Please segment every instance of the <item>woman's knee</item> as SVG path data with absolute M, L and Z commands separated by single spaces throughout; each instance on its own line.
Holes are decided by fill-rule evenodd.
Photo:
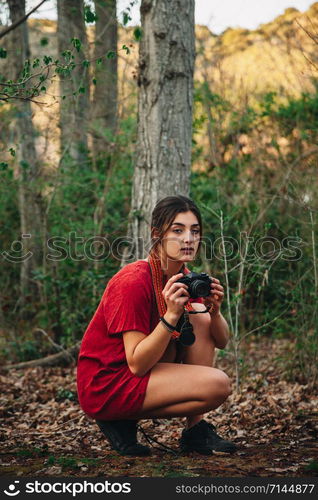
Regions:
M 208 333 L 210 329 L 211 318 L 209 314 L 208 315 L 204 314 L 199 314 L 199 315 L 192 317 L 190 317 L 190 321 L 193 327 L 194 331 L 200 332 L 204 332 Z
M 224 401 L 231 395 L 232 391 L 231 386 L 231 382 L 228 376 L 221 370 L 212 368 L 210 373 L 206 381 L 206 392 L 208 399 L 215 401 L 216 398 Z

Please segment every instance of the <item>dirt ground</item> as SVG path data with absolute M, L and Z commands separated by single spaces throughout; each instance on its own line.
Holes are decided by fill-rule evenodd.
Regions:
M 5 372 L 0 376 L 1 389 L 0 404 L 0 439 L 1 445 L 0 460 L 0 476 L 87 476 L 162 477 L 317 477 L 318 473 L 318 401 L 317 392 L 301 383 L 284 379 L 282 374 L 284 370 L 282 354 L 288 346 L 286 340 L 256 339 L 245 346 L 244 359 L 248 359 L 244 366 L 241 388 L 239 392 L 235 390 L 225 403 L 215 411 L 205 415 L 206 419 L 216 425 L 219 434 L 237 444 L 238 450 L 234 455 L 216 454 L 207 457 L 194 453 L 183 455 L 178 453 L 178 442 L 184 423 L 184 419 L 143 420 L 139 422 L 146 434 L 173 449 L 175 453 L 163 449 L 155 443 L 150 457 L 122 457 L 112 451 L 94 422 L 83 414 L 77 402 L 75 376 L 77 367 L 38 368 Z M 218 356 L 216 365 L 234 378 L 233 362 L 230 353 Z M 147 444 L 144 435 L 140 433 L 140 442 Z

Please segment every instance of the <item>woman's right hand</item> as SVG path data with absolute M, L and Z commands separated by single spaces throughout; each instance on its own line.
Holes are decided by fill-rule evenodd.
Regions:
M 188 286 L 182 283 L 176 283 L 176 281 L 182 277 L 184 273 L 180 273 L 171 277 L 167 282 L 162 292 L 163 297 L 167 306 L 167 310 L 166 314 L 168 314 L 170 318 L 175 319 L 177 322 L 184 310 L 184 306 L 188 301 L 190 296 L 187 290 Z

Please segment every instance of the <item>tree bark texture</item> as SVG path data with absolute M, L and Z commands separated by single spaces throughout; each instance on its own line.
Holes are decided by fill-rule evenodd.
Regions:
M 60 115 L 61 149 L 63 154 L 66 151 L 72 158 L 79 162 L 85 161 L 87 156 L 87 137 L 89 106 L 89 81 L 88 68 L 81 63 L 86 59 L 87 45 L 87 39 L 84 16 L 84 7 L 83 0 L 57 0 L 58 14 L 58 41 L 59 59 L 63 60 L 62 52 L 71 50 L 74 57 L 72 60 L 76 65 L 70 75 L 60 76 L 60 91 L 61 97 Z M 79 51 L 74 48 L 71 41 L 74 37 L 81 41 L 81 47 Z M 77 93 L 80 88 L 85 89 L 84 92 Z
M 20 280 L 21 290 L 21 306 L 25 303 L 27 295 L 31 297 L 31 301 L 35 304 L 39 295 L 34 271 L 42 266 L 44 229 L 45 225 L 43 220 L 45 211 L 43 207 L 43 200 L 39 185 L 40 169 L 35 147 L 35 131 L 33 126 L 31 105 L 30 101 L 21 101 L 16 104 L 16 117 L 14 123 L 14 141 L 16 149 L 16 177 L 19 183 L 19 188 L 18 192 L 21 234 L 24 258 L 21 262 Z M 9 35 L 10 51 L 10 77 L 17 82 L 25 62 L 30 57 L 27 22 L 25 22 L 13 30 Z M 25 15 L 25 0 L 8 0 L 11 22 L 15 22 Z
M 95 156 L 107 151 L 109 143 L 112 142 L 112 135 L 116 133 L 117 117 L 117 56 L 107 59 L 106 56 L 110 51 L 117 53 L 117 29 L 116 6 L 116 0 L 95 0 L 95 11 L 97 18 L 95 25 L 95 40 L 94 59 L 96 62 L 99 58 L 103 58 L 101 64 L 96 63 L 95 73 L 97 82 L 94 89 L 93 106 L 92 127 L 94 151 Z
M 142 0 L 141 11 L 142 38 L 140 43 L 138 81 L 139 88 L 138 109 L 138 138 L 134 179 L 132 193 L 131 211 L 129 217 L 128 240 L 133 241 L 134 247 L 129 258 L 144 258 L 150 238 L 150 217 L 155 204 L 162 198 L 168 195 L 179 194 L 188 195 L 191 160 L 193 88 L 193 77 L 195 54 L 194 15 L 194 0 Z M 128 251 L 122 259 L 122 266 L 128 261 Z

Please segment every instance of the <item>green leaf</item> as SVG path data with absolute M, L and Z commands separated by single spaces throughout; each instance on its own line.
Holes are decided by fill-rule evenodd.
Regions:
M 126 54 L 130 54 L 130 50 L 125 44 L 122 46 L 122 50 L 125 50 L 126 52 Z
M 90 63 L 90 61 L 88 60 L 84 60 L 82 63 L 83 66 L 85 67 L 89 67 Z
M 123 25 L 125 26 L 132 18 L 130 16 L 128 12 L 124 12 L 123 15 Z
M 15 157 L 16 153 L 16 151 L 12 148 L 10 148 L 9 151 L 12 157 Z
M 133 32 L 135 40 L 138 41 L 140 41 L 142 37 L 142 31 L 140 27 L 136 27 Z
M 52 61 L 52 57 L 50 56 L 45 55 L 43 58 L 43 61 L 45 65 L 47 65 L 51 63 Z
M 49 43 L 49 39 L 46 37 L 44 37 L 40 39 L 40 45 L 43 46 L 47 46 Z
M 77 51 L 78 52 L 80 51 L 82 44 L 82 42 L 77 38 L 72 38 L 71 41 L 74 47 Z
M 115 51 L 108 51 L 106 56 L 108 60 L 109 59 L 115 58 L 116 54 Z
M 86 23 L 93 23 L 97 20 L 97 16 L 91 10 L 89 6 L 85 6 L 84 11 L 84 15 Z
M 92 82 L 95 86 L 97 83 L 97 79 L 95 77 L 92 79 Z
M 96 65 L 101 65 L 102 63 L 102 58 L 98 58 L 96 61 Z
M 72 55 L 70 50 L 66 50 L 62 52 L 62 56 L 67 60 L 65 61 L 69 61 L 71 59 L 71 55 Z
M 34 67 L 32 68 L 35 68 L 39 66 L 40 64 L 40 59 L 38 58 L 36 59 L 35 59 L 32 66 Z
M 0 170 L 5 171 L 8 167 L 8 163 L 4 162 L 0 162 Z
M 7 53 L 6 49 L 2 48 L 0 48 L 0 58 L 5 59 L 7 57 Z
M 46 87 L 44 86 L 42 86 L 40 90 L 43 92 L 46 92 Z
M 86 88 L 84 87 L 79 87 L 78 92 L 79 93 L 84 94 L 86 92 Z

